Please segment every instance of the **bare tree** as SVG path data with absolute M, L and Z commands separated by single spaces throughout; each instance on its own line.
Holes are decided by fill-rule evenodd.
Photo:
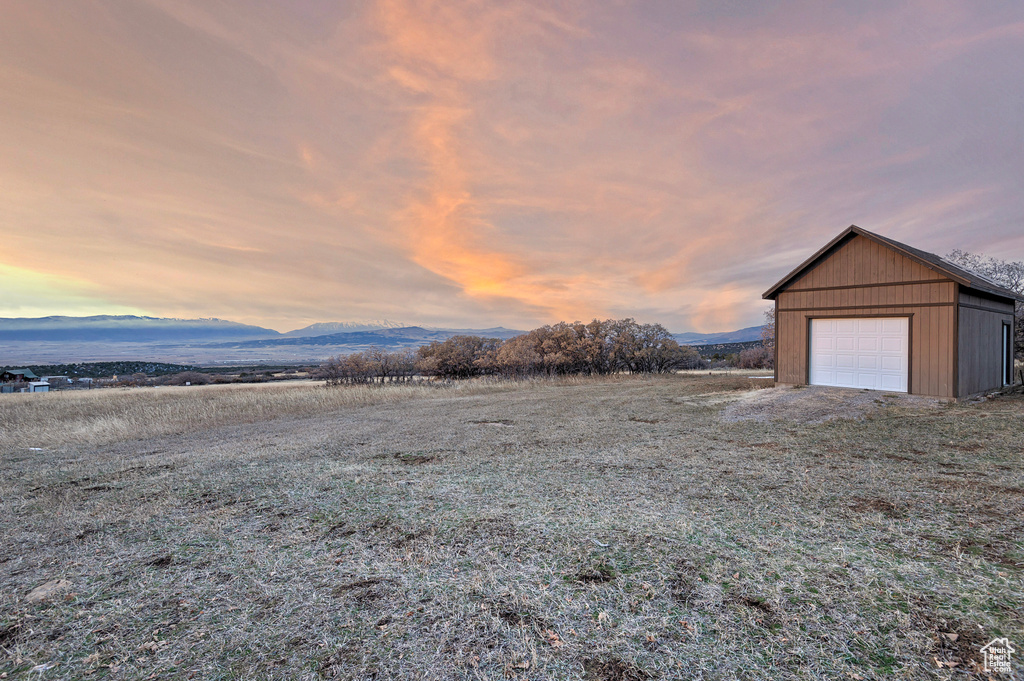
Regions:
M 953 251 L 945 256 L 946 260 L 965 269 L 970 270 L 1019 295 L 1024 295 L 1024 262 L 1018 261 L 1011 262 L 958 250 Z M 1014 356 L 1019 359 L 1024 357 L 1024 303 L 1017 301 L 1015 305 L 1015 319 Z
M 389 352 L 376 348 L 346 356 L 331 357 L 315 374 L 331 385 L 407 380 L 416 373 L 450 379 L 458 379 L 490 374 L 521 377 L 543 374 L 549 375 L 608 374 L 620 371 L 635 373 L 664 373 L 703 365 L 702 358 L 692 347 L 681 346 L 661 324 L 640 324 L 632 319 L 595 321 L 588 323 L 574 322 L 545 326 L 507 340 L 469 336 L 454 336 L 444 341 L 436 341 L 415 350 Z
M 737 363 L 740 368 L 749 369 L 769 369 L 773 367 L 774 353 L 772 349 L 763 345 L 744 349 L 738 354 Z
M 492 358 L 501 344 L 500 339 L 491 339 L 474 336 L 454 336 L 442 342 L 435 341 L 418 349 L 417 370 L 425 374 L 446 378 L 467 378 L 492 371 Z
M 372 347 L 363 354 L 372 380 L 378 380 L 382 383 L 393 382 L 400 379 L 408 380 L 414 372 L 415 364 L 415 351 L 409 350 L 401 350 L 390 352 L 378 347 Z
M 506 340 L 497 351 L 495 359 L 497 370 L 504 375 L 512 377 L 524 377 L 541 373 L 543 366 L 543 359 L 534 331 Z
M 775 307 L 773 306 L 765 310 L 764 315 L 764 322 L 761 329 L 761 341 L 762 347 L 769 349 L 774 349 L 775 345 L 776 330 Z
M 354 384 L 369 383 L 375 374 L 374 368 L 372 364 L 363 353 L 354 353 L 349 355 L 332 357 L 319 368 L 317 376 L 325 380 L 328 386 L 337 386 L 347 384 Z
M 392 359 L 398 379 L 406 382 L 411 380 L 416 372 L 416 363 L 417 353 L 415 349 L 408 348 L 392 353 Z

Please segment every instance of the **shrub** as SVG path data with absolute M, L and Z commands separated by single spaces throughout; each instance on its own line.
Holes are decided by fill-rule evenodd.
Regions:
M 746 369 L 764 369 L 773 368 L 774 352 L 772 348 L 762 346 L 749 348 L 741 351 L 738 358 L 738 367 Z
M 195 385 L 207 385 L 214 381 L 210 375 L 204 373 L 191 371 L 177 373 L 166 377 L 163 381 L 163 385 L 180 386 L 188 384 Z

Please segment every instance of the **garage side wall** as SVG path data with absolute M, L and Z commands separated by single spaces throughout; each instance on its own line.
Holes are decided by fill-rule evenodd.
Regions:
M 964 397 L 981 392 L 1001 388 L 1003 379 L 1002 328 L 1003 323 L 1013 324 L 1013 305 L 1005 302 L 989 299 L 969 290 L 963 290 L 960 294 L 959 321 L 959 396 Z
M 779 383 L 804 384 L 808 383 L 809 320 L 816 317 L 845 317 L 906 316 L 910 318 L 909 389 L 911 393 L 951 398 L 956 396 L 956 283 L 882 245 L 858 235 L 840 244 L 777 296 L 777 379 Z

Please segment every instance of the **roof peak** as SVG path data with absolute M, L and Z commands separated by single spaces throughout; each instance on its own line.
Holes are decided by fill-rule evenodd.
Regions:
M 852 235 L 864 237 L 883 245 L 926 267 L 935 271 L 964 286 L 992 294 L 1017 300 L 1024 300 L 1022 296 L 975 272 L 963 268 L 947 261 L 938 255 L 924 251 L 852 224 L 764 293 L 763 298 L 772 299 L 794 279 L 808 269 L 815 265 L 831 250 L 843 242 Z

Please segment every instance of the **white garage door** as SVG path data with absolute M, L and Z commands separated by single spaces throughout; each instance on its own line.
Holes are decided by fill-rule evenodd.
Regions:
M 905 317 L 888 318 L 811 319 L 811 353 L 810 384 L 902 392 L 907 392 L 908 376 L 908 339 L 909 319 Z

